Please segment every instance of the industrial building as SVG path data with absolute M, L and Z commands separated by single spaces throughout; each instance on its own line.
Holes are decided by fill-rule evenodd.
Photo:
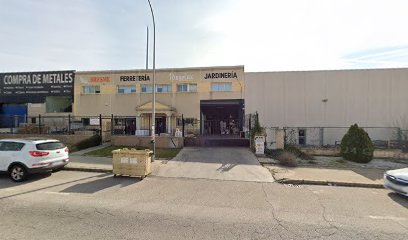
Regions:
M 344 134 L 344 130 L 334 131 L 333 128 L 345 128 L 355 123 L 365 127 L 386 129 L 373 132 L 374 139 L 392 138 L 394 128 L 408 129 L 408 69 L 333 70 L 321 71 L 263 72 L 244 72 L 244 66 L 158 69 L 156 76 L 156 134 L 174 134 L 181 124 L 180 119 L 182 115 L 187 123 L 195 127 L 195 134 L 204 135 L 244 136 L 244 132 L 248 130 L 245 126 L 245 115 L 258 112 L 261 125 L 268 128 L 295 128 L 296 140 L 298 144 L 308 144 L 333 145 Z M 51 116 L 68 115 L 77 116 L 83 124 L 93 124 L 89 116 L 121 116 L 127 128 L 135 135 L 149 135 L 152 104 L 152 83 L 153 75 L 151 70 L 109 70 L 105 71 L 73 71 L 26 73 L 2 73 L 0 85 L 0 115 L 25 115 L 28 123 L 36 120 L 30 116 Z M 3 128 L 11 124 L 11 119 L 0 122 Z M 323 128 L 332 129 L 332 133 L 324 133 Z M 268 137 L 268 141 L 273 142 L 273 132 Z M 310 135 L 319 135 L 318 140 Z

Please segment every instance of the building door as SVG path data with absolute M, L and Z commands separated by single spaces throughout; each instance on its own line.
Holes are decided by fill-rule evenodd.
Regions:
M 160 133 L 166 133 L 166 117 L 164 116 L 158 116 L 160 117 L 156 117 L 155 122 L 156 127 L 155 132 L 155 133 L 160 135 Z
M 234 136 L 238 136 L 243 129 L 243 124 L 244 112 L 243 108 L 244 100 L 240 99 L 235 100 L 205 100 L 201 101 L 201 134 L 206 135 L 215 135 Z

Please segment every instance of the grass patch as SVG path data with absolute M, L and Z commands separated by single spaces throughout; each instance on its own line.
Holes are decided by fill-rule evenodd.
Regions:
M 337 159 L 339 160 L 335 160 L 335 164 L 340 165 L 346 165 L 349 163 L 343 159 Z
M 115 150 L 123 148 L 130 148 L 128 149 L 135 148 L 135 147 L 123 146 L 109 146 L 104 148 L 93 151 L 85 154 L 86 156 L 101 157 L 112 157 L 112 151 Z M 174 157 L 179 153 L 181 149 L 165 149 L 157 148 L 156 151 L 156 158 L 170 159 Z M 143 150 L 147 148 L 136 147 L 136 149 L 139 150 Z
M 307 160 L 307 163 L 310 164 L 317 164 L 318 162 L 314 160 Z

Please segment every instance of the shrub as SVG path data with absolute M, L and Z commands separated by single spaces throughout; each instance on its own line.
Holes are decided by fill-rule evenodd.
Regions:
M 297 165 L 296 155 L 290 152 L 284 151 L 277 157 L 277 161 L 278 160 L 280 165 L 290 167 L 296 167 Z
M 315 160 L 315 158 L 313 156 L 306 153 L 305 153 L 298 148 L 294 146 L 285 146 L 285 151 L 292 153 L 297 157 L 303 160 Z
M 89 148 L 92 147 L 100 145 L 102 140 L 100 135 L 93 135 L 92 137 L 85 139 L 73 145 L 72 146 L 70 150 L 71 152 Z
M 366 132 L 356 124 L 355 124 L 350 127 L 348 131 L 344 136 L 341 142 L 341 155 L 344 159 L 360 163 L 367 163 L 371 161 L 373 157 L 374 146 L 370 138 Z

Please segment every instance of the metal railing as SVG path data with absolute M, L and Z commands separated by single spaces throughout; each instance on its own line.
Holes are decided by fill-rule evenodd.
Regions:
M 34 116 L 22 115 L 0 115 L 0 134 L 47 134 L 51 135 L 56 134 L 86 134 L 84 135 L 100 134 L 104 138 L 109 138 L 113 135 L 126 135 L 147 136 L 151 136 L 151 122 L 152 120 L 150 115 L 140 116 L 118 116 L 114 115 L 106 116 L 101 115 L 89 116 L 75 116 L 69 114 L 65 115 L 45 115 L 47 116 L 39 115 Z M 198 119 L 181 116 L 172 116 L 170 117 L 158 115 L 156 118 L 156 134 L 163 135 L 169 134 L 174 136 L 176 132 L 181 134 L 182 136 L 190 134 L 200 134 L 200 122 Z

